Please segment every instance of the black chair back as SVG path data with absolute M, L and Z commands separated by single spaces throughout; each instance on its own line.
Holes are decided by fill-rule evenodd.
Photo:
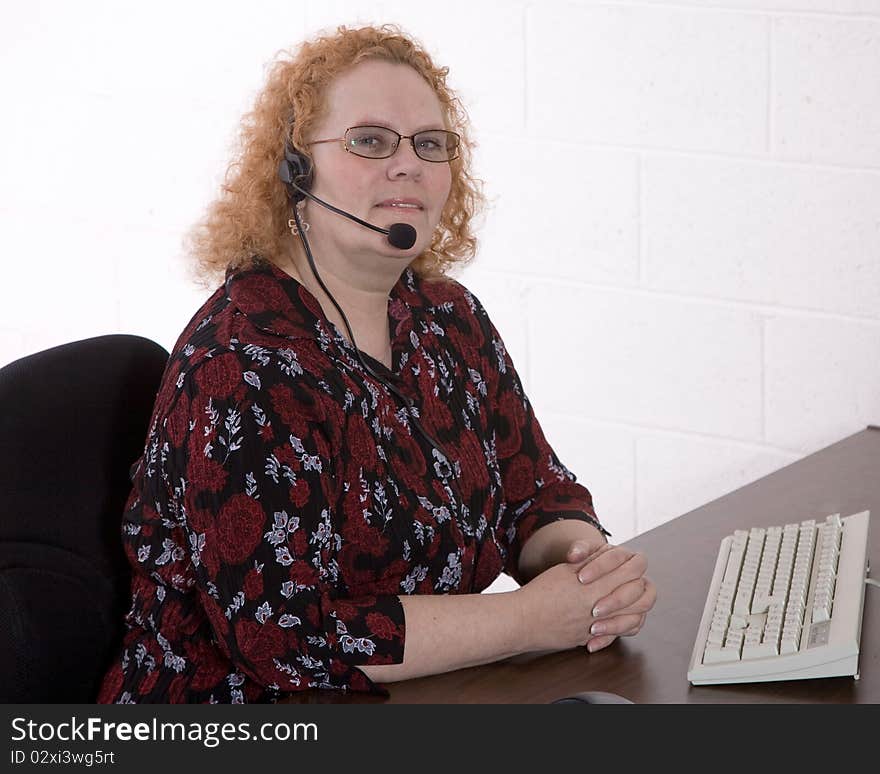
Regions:
M 130 571 L 121 544 L 121 516 L 131 488 L 130 469 L 141 455 L 156 394 L 168 359 L 168 351 L 149 339 L 128 335 L 106 335 L 65 344 L 20 359 L 0 368 L 0 701 L 8 703 L 93 703 L 107 664 L 119 644 L 129 597 Z

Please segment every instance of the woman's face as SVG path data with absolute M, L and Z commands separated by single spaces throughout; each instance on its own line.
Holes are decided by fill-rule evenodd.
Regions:
M 375 225 L 387 228 L 393 223 L 404 222 L 416 228 L 417 238 L 412 248 L 404 251 L 391 246 L 384 235 L 372 231 L 309 201 L 306 206 L 307 220 L 311 225 L 310 237 L 335 246 L 342 255 L 351 257 L 369 252 L 394 259 L 406 258 L 408 262 L 429 246 L 451 188 L 451 172 L 449 163 L 428 162 L 416 156 L 409 139 L 401 141 L 395 153 L 389 158 L 377 159 L 364 158 L 344 150 L 341 142 L 314 145 L 309 148 L 314 161 L 315 174 L 312 192 L 329 203 Z M 336 78 L 329 87 L 327 98 L 328 114 L 317 125 L 309 140 L 341 138 L 348 128 L 363 125 L 384 126 L 406 136 L 425 129 L 444 129 L 443 112 L 438 98 L 426 81 L 410 66 L 375 60 L 360 63 Z M 407 200 L 418 207 L 393 206 Z

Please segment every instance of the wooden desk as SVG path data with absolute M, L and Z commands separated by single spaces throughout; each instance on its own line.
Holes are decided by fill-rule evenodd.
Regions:
M 686 680 L 689 661 L 721 539 L 736 529 L 780 525 L 839 512 L 843 517 L 867 509 L 871 511 L 868 555 L 880 566 L 880 428 L 870 427 L 736 491 L 628 541 L 626 545 L 646 553 L 649 561 L 649 575 L 658 587 L 658 601 L 638 637 L 621 639 L 592 656 L 582 649 L 545 654 L 531 654 L 488 665 L 388 685 L 390 700 L 359 695 L 346 696 L 331 692 L 311 692 L 288 700 L 297 703 L 545 703 L 580 691 L 597 690 L 615 692 L 637 703 L 880 703 L 880 588 L 867 586 L 862 630 L 859 681 L 844 677 L 781 682 L 694 687 Z

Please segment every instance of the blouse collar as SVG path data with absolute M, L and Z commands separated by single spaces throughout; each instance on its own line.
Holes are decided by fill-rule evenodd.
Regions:
M 249 269 L 229 269 L 226 273 L 225 287 L 227 299 L 257 327 L 270 333 L 290 339 L 307 338 L 332 338 L 347 347 L 351 346 L 326 316 L 314 295 L 295 279 L 269 261 L 263 261 Z M 418 276 L 411 267 L 407 267 L 389 294 L 388 315 L 393 349 L 408 340 L 414 325 L 414 310 L 424 305 Z

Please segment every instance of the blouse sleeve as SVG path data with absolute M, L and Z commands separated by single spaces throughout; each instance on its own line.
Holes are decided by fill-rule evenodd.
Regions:
M 342 538 L 334 531 L 334 495 L 333 456 L 319 424 L 314 421 L 315 397 L 297 386 L 296 378 L 271 384 L 268 373 L 242 366 L 234 352 L 210 359 L 185 380 L 161 433 L 161 473 L 170 513 L 176 513 L 184 545 L 174 547 L 186 561 L 218 647 L 240 669 L 260 685 L 287 692 L 315 687 L 381 692 L 356 666 L 395 663 L 403 661 L 405 624 L 403 609 L 396 595 L 348 598 L 337 592 L 337 554 Z
M 547 441 L 500 335 L 479 301 L 473 298 L 484 336 L 487 380 L 496 441 L 496 450 L 501 476 L 505 509 L 500 528 L 509 547 L 504 571 L 520 583 L 518 564 L 522 547 L 538 529 L 557 520 L 574 519 L 590 523 L 607 536 L 611 535 L 600 523 L 594 511 L 591 494 L 561 462 Z

